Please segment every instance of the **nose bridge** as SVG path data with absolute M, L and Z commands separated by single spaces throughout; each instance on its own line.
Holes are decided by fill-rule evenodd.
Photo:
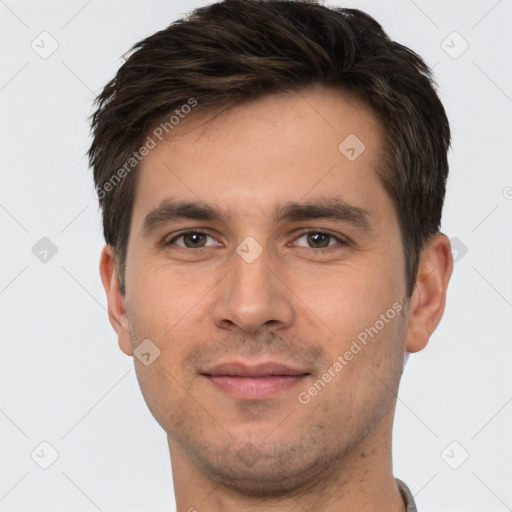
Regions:
M 244 250 L 243 246 L 240 246 L 233 258 L 233 267 L 231 289 L 231 294 L 237 296 L 239 303 L 244 303 L 249 304 L 252 302 L 256 303 L 258 299 L 263 299 L 271 294 L 270 272 L 268 268 L 269 260 L 269 256 L 268 251 L 263 251 L 256 257 L 252 256 L 247 259 L 240 253 Z M 250 252 L 246 254 L 250 257 Z M 250 248 L 251 252 L 254 249 Z
M 242 330 L 253 332 L 259 329 L 265 324 L 283 327 L 292 321 L 293 313 L 292 307 L 282 285 L 278 281 L 269 268 L 276 265 L 269 251 L 264 249 L 248 237 L 237 248 L 236 252 L 232 256 L 232 270 L 223 281 L 221 293 L 215 309 L 215 320 L 218 325 L 233 327 L 235 325 Z

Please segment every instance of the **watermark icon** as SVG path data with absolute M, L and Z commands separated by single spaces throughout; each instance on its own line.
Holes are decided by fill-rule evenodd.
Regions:
M 445 52 L 449 56 L 453 59 L 457 59 L 469 48 L 469 44 L 465 38 L 457 31 L 452 31 L 441 43 L 441 47 Z
M 54 257 L 58 251 L 57 247 L 50 239 L 46 237 L 42 237 L 32 248 L 32 252 L 42 263 L 46 263 L 50 261 Z
M 32 451 L 30 455 L 34 462 L 43 469 L 47 469 L 58 459 L 59 455 L 58 451 L 47 441 L 43 441 Z
M 462 259 L 468 252 L 468 248 L 460 239 L 456 237 L 452 237 L 450 240 L 452 256 L 454 263 L 456 263 Z
M 362 351 L 361 345 L 366 346 L 370 340 L 379 334 L 384 328 L 396 315 L 402 311 L 403 307 L 401 303 L 395 302 L 385 313 L 380 315 L 378 320 L 371 326 L 366 328 L 357 335 L 357 340 L 353 340 L 349 349 L 345 351 L 343 355 L 339 355 L 336 360 L 321 376 L 317 381 L 305 391 L 300 392 L 297 397 L 299 402 L 304 405 L 310 403 L 311 399 L 319 394 L 333 378 L 335 378 L 354 357 Z
M 262 457 L 261 451 L 252 443 L 248 442 L 236 453 L 237 457 L 240 458 L 245 465 L 250 468 L 254 466 Z
M 365 151 L 366 147 L 364 143 L 354 134 L 350 134 L 339 144 L 338 149 L 350 162 L 354 161 Z
M 39 56 L 41 58 L 45 60 L 47 59 L 58 49 L 59 45 L 57 41 L 51 34 L 46 31 L 42 31 L 31 43 L 31 47 Z
M 94 196 L 98 199 L 102 199 L 110 192 L 135 168 L 150 151 L 156 147 L 158 141 L 160 141 L 178 125 L 182 119 L 186 117 L 198 103 L 194 98 L 189 98 L 187 102 L 178 109 L 164 122 L 160 123 L 160 125 L 153 129 L 152 133 L 148 135 L 144 143 L 138 150 L 133 152 L 130 158 L 117 171 L 113 173 L 109 179 L 99 187 L 94 188 Z
M 503 195 L 506 200 L 512 200 L 512 186 L 508 186 L 503 189 Z
M 247 263 L 249 264 L 255 261 L 261 254 L 263 250 L 262 246 L 252 237 L 248 236 L 237 246 L 236 251 L 239 256 Z
M 469 457 L 469 453 L 467 451 L 460 443 L 456 441 L 452 441 L 441 453 L 441 457 L 447 465 L 451 468 L 455 470 L 464 464 Z
M 148 366 L 152 364 L 160 355 L 160 350 L 157 345 L 153 343 L 150 339 L 145 339 L 138 345 L 134 351 L 135 357 L 141 361 L 143 365 Z

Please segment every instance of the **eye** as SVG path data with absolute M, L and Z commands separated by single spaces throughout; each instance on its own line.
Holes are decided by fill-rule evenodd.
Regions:
M 188 232 L 183 232 L 176 236 L 166 243 L 166 245 L 176 245 L 183 248 L 188 249 L 198 249 L 212 245 L 218 244 L 213 237 L 205 233 L 198 231 L 186 231 Z M 207 245 L 207 242 L 208 239 L 212 240 L 215 243 Z
M 299 246 L 304 247 L 316 249 L 322 249 L 330 247 L 337 244 L 342 245 L 347 245 L 347 243 L 339 238 L 330 233 L 321 231 L 311 231 L 304 233 L 297 238 L 295 244 Z M 302 238 L 306 241 L 302 243 L 299 242 Z

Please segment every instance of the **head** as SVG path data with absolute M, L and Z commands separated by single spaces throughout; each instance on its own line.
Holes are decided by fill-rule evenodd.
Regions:
M 330 9 L 311 2 L 229 0 L 202 8 L 133 46 L 130 56 L 100 94 L 92 120 L 93 140 L 89 153 L 107 241 L 100 268 L 109 303 L 109 314 L 123 350 L 132 356 L 141 347 L 153 357 L 134 360 L 142 391 L 151 411 L 168 434 L 171 451 L 220 483 L 258 494 L 289 492 L 338 460 L 345 460 L 372 439 L 386 451 L 404 353 L 422 350 L 443 314 L 446 288 L 452 268 L 448 239 L 439 233 L 448 167 L 449 126 L 427 65 L 414 52 L 389 39 L 375 19 L 355 9 Z M 235 397 L 211 377 L 214 366 L 233 361 L 245 364 L 279 362 L 292 367 L 299 376 L 288 379 L 287 388 L 270 396 Z

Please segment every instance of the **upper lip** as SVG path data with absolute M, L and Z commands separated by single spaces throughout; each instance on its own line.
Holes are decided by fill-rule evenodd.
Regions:
M 204 375 L 211 376 L 227 376 L 250 377 L 279 376 L 295 376 L 309 374 L 306 371 L 289 366 L 285 364 L 274 362 L 267 362 L 254 365 L 250 365 L 238 362 L 229 362 L 210 367 L 200 373 Z

